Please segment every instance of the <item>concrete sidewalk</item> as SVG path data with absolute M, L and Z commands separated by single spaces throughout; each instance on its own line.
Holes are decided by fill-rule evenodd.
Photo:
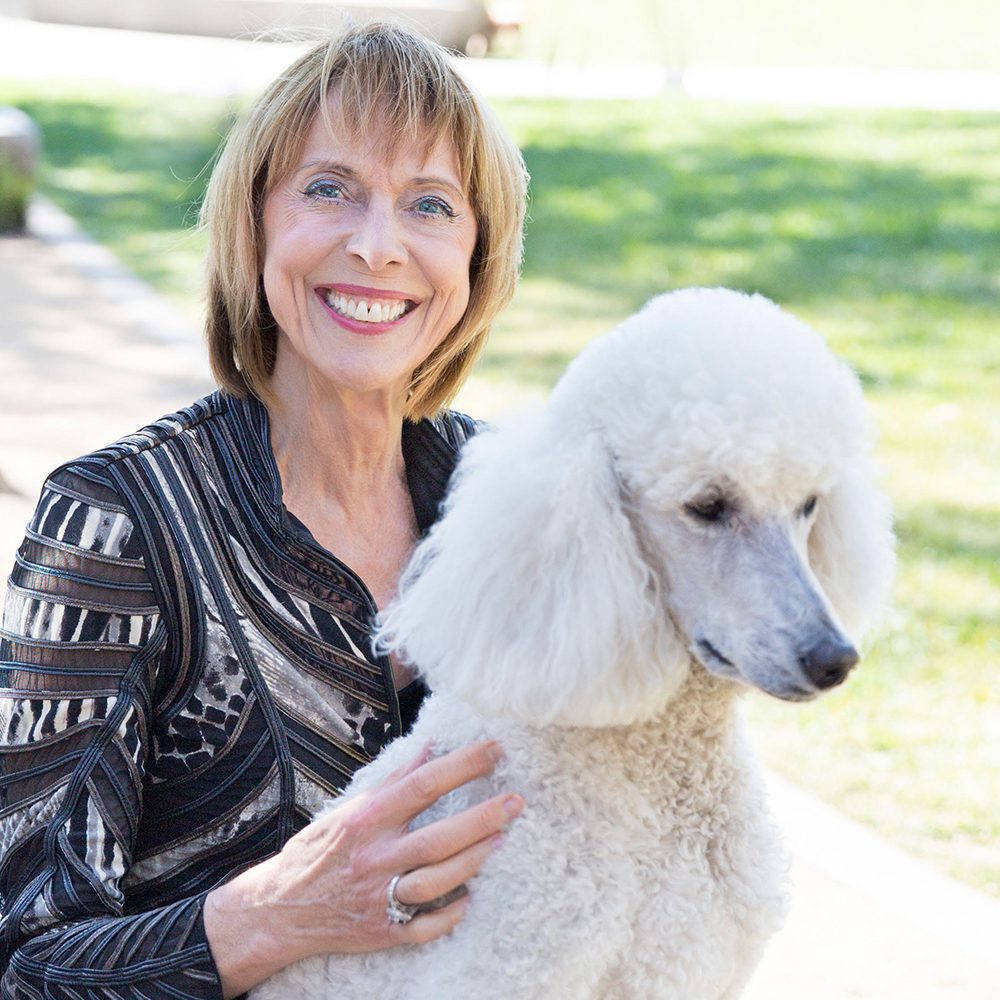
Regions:
M 31 212 L 32 236 L 0 238 L 0 480 L 0 527 L 0 561 L 6 573 L 45 474 L 58 463 L 101 446 L 211 389 L 197 332 L 146 286 L 126 272 L 105 249 L 90 242 L 58 211 L 42 202 Z M 775 779 L 773 793 L 776 810 L 795 851 L 793 908 L 787 926 L 771 946 L 745 1000 L 996 1000 L 1000 995 L 1000 903 L 939 875 L 806 795 Z
M 773 775 L 770 779 L 774 810 L 793 848 L 792 906 L 788 921 L 769 949 L 743 1000 L 997 1000 L 1000 993 L 1000 903 L 948 878 Z
M 59 463 L 101 447 L 211 390 L 207 363 L 196 331 L 147 286 L 127 272 L 107 250 L 85 237 L 65 215 L 44 201 L 33 205 L 29 215 L 30 236 L 0 236 L 0 568 L 0 577 L 5 579 L 45 476 Z

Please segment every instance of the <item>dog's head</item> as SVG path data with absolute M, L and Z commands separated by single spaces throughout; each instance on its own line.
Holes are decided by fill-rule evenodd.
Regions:
M 598 725 L 628 723 L 658 713 L 686 676 L 692 654 L 706 669 L 789 699 L 807 698 L 841 681 L 858 657 L 854 644 L 885 600 L 893 564 L 888 506 L 874 484 L 859 381 L 831 355 L 818 335 L 767 300 L 719 289 L 695 289 L 659 297 L 616 330 L 590 345 L 571 366 L 538 418 L 481 435 L 467 446 L 443 519 L 419 547 L 386 618 L 381 640 L 417 664 L 432 686 L 453 689 L 482 711 L 539 724 Z

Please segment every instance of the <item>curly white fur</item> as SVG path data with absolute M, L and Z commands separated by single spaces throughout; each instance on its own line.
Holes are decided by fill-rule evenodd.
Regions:
M 578 357 L 539 416 L 475 438 L 466 449 L 443 518 L 419 547 L 383 624 L 382 641 L 418 665 L 435 692 L 412 731 L 357 776 L 347 794 L 371 786 L 433 739 L 439 753 L 485 737 L 502 740 L 507 759 L 492 778 L 462 789 L 419 818 L 418 826 L 503 790 L 519 790 L 528 806 L 472 885 L 469 915 L 450 936 L 428 945 L 371 955 L 318 957 L 291 967 L 254 992 L 254 1000 L 391 997 L 395 1000 L 590 1000 L 729 1000 L 739 994 L 782 914 L 783 850 L 767 815 L 759 774 L 736 713 L 735 694 L 742 683 L 792 701 L 808 698 L 843 680 L 855 659 L 852 643 L 884 604 L 894 565 L 888 506 L 874 484 L 859 383 L 810 329 L 765 299 L 720 289 L 694 289 L 662 296 Z

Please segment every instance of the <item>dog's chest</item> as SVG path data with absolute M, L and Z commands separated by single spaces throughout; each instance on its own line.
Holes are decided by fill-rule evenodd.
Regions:
M 629 887 L 623 923 L 628 927 L 602 977 L 601 986 L 592 993 L 594 1000 L 635 1000 L 651 996 L 661 1000 L 689 1000 L 729 996 L 729 989 L 755 965 L 766 941 L 781 924 L 785 907 L 783 892 L 784 854 L 768 815 L 762 810 L 746 811 L 748 792 L 739 773 L 733 773 L 723 793 L 707 806 L 701 791 L 682 783 L 669 783 L 670 794 L 648 791 L 637 800 L 634 796 L 613 850 L 620 852 L 620 861 L 610 866 L 616 885 Z
M 767 810 L 753 756 L 730 732 L 716 743 L 701 736 L 695 745 L 663 747 L 663 735 L 621 732 L 549 743 L 541 758 L 552 763 L 552 772 L 539 785 L 539 807 L 563 864 L 588 866 L 589 888 L 606 908 L 601 920 L 628 928 L 617 940 L 607 968 L 608 989 L 593 994 L 610 998 L 654 996 L 664 999 L 719 996 L 735 968 L 753 963 L 765 939 L 779 926 L 784 907 L 783 891 L 784 853 Z M 541 830 L 532 849 L 547 851 Z

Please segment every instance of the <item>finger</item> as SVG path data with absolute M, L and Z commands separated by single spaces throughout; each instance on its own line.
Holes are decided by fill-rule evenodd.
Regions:
M 502 754 L 498 744 L 490 741 L 464 747 L 420 765 L 392 786 L 391 791 L 385 789 L 371 805 L 374 821 L 403 826 L 442 796 L 469 782 L 491 774 Z
M 425 944 L 452 931 L 465 916 L 469 903 L 469 897 L 465 896 L 438 910 L 420 914 L 407 924 L 399 925 L 389 922 L 388 932 L 390 944 Z
M 498 834 L 523 811 L 524 801 L 519 795 L 509 794 L 494 797 L 468 809 L 405 834 L 397 843 L 396 870 L 409 871 L 439 863 L 462 852 L 471 846 Z
M 423 747 L 419 754 L 402 766 L 389 773 L 376 787 L 385 787 L 395 784 L 431 760 L 434 749 L 434 741 L 428 741 Z
M 423 866 L 407 873 L 400 878 L 396 886 L 396 899 L 407 904 L 425 904 L 442 897 L 468 882 L 480 869 L 485 860 L 503 842 L 503 836 L 498 834 L 468 847 L 443 861 Z

